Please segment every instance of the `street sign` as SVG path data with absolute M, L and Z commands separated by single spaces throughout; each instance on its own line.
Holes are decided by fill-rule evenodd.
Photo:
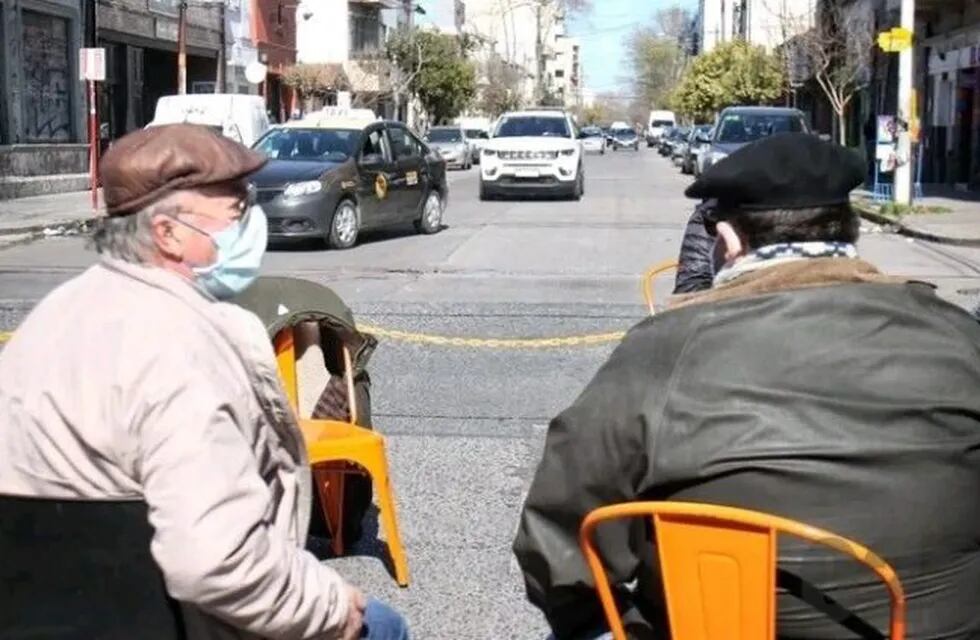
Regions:
M 81 48 L 79 67 L 81 79 L 85 81 L 105 81 L 106 75 L 105 48 Z
M 912 47 L 913 33 L 907 29 L 897 27 L 888 31 L 880 33 L 877 40 L 879 46 L 884 52 L 893 53 L 898 53 Z

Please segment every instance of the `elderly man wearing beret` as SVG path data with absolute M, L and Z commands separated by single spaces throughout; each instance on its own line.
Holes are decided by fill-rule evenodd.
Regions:
M 687 190 L 688 197 L 717 200 L 706 223 L 725 245 L 725 261 L 710 290 L 682 296 L 674 307 L 634 327 L 577 400 L 551 423 L 542 457 L 524 506 L 514 549 L 523 570 L 529 599 L 544 612 L 557 638 L 593 638 L 602 634 L 603 616 L 576 537 L 583 518 L 598 506 L 637 500 L 693 501 L 747 508 L 801 521 L 862 543 L 884 558 L 898 573 L 907 593 L 909 638 L 980 638 L 980 325 L 964 311 L 939 299 L 930 285 L 887 277 L 856 255 L 859 224 L 849 204 L 849 192 L 863 181 L 864 167 L 854 152 L 805 134 L 779 134 L 748 146 L 711 168 Z M 821 546 L 782 547 L 779 567 L 798 584 L 812 584 L 855 616 L 828 615 L 827 601 L 787 581 L 779 592 L 778 637 L 800 639 L 851 637 L 887 629 L 890 600 L 876 577 L 850 558 Z M 659 572 L 645 522 L 604 524 L 597 541 L 631 637 L 669 638 Z
M 0 610 L 0 637 L 75 638 L 303 639 L 408 638 L 401 616 L 363 594 L 304 549 L 311 491 L 302 437 L 279 383 L 272 348 L 259 318 L 227 301 L 256 278 L 267 243 L 264 213 L 250 204 L 244 178 L 262 166 L 265 158 L 201 126 L 173 125 L 140 131 L 122 138 L 106 153 L 102 166 L 106 212 L 93 239 L 101 261 L 41 300 L 0 355 L 0 523 Z

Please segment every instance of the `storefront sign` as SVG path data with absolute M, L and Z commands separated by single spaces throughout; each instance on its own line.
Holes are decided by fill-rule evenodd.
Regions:
M 79 68 L 81 80 L 103 82 L 106 78 L 105 48 L 80 48 Z

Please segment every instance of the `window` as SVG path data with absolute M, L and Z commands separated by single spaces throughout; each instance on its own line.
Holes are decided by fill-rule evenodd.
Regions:
M 725 115 L 718 127 L 716 142 L 725 143 L 748 143 L 779 132 L 806 132 L 805 125 L 798 116 L 769 114 L 745 114 L 733 113 Z
M 431 142 L 443 143 L 462 142 L 462 136 L 459 129 L 446 129 L 434 128 L 429 131 L 427 138 Z
M 382 130 L 379 128 L 372 130 L 366 134 L 361 151 L 361 158 L 370 155 L 377 155 L 383 158 L 387 157 L 385 150 L 385 144 Z
M 358 134 L 358 130 L 306 129 L 287 129 L 273 129 L 255 145 L 256 150 L 264 154 L 271 159 L 281 160 L 304 161 L 340 162 L 346 161 L 352 154 Z
M 495 137 L 538 137 L 542 136 L 549 137 L 562 137 L 567 138 L 572 137 L 567 121 L 564 117 L 544 116 L 512 116 L 501 121 L 497 128 Z
M 554 74 L 555 78 L 564 78 L 564 70 L 562 69 L 557 69 Z
M 421 157 L 423 154 L 421 145 L 413 135 L 405 129 L 401 127 L 389 127 L 388 132 L 391 143 L 394 158 L 398 160 Z
M 350 14 L 350 52 L 353 57 L 370 55 L 381 51 L 384 40 L 384 26 L 381 21 L 380 14 L 377 10 L 358 8 L 352 8 Z

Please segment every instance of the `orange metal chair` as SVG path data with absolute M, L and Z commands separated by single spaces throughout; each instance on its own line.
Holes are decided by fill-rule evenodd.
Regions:
M 649 268 L 644 274 L 642 281 L 642 293 L 650 315 L 655 315 L 655 297 L 653 289 L 653 284 L 656 277 L 661 274 L 677 269 L 679 264 L 677 260 L 668 260 L 656 264 Z
M 833 548 L 856 559 L 874 572 L 887 586 L 891 600 L 890 640 L 905 640 L 905 598 L 901 584 L 894 570 L 874 553 L 859 544 L 823 530 L 794 521 L 758 512 L 709 504 L 674 502 L 636 502 L 607 506 L 594 510 L 584 519 L 580 531 L 580 544 L 594 579 L 603 609 L 615 640 L 627 638 L 602 562 L 592 543 L 594 530 L 599 524 L 620 518 L 651 517 L 654 525 L 672 637 L 685 640 L 774 640 L 776 628 L 776 575 L 778 535 L 784 533 Z
M 409 578 L 406 553 L 401 543 L 383 436 L 374 431 L 357 426 L 354 421 L 357 411 L 350 352 L 344 347 L 345 376 L 351 418 L 351 422 L 312 419 L 299 416 L 298 387 L 294 330 L 287 326 L 276 335 L 275 344 L 279 371 L 289 401 L 297 415 L 304 437 L 318 495 L 331 533 L 332 549 L 337 556 L 344 553 L 343 528 L 344 475 L 351 473 L 368 474 L 372 479 L 377 497 L 381 521 L 386 537 L 397 583 L 403 587 L 408 586 Z

